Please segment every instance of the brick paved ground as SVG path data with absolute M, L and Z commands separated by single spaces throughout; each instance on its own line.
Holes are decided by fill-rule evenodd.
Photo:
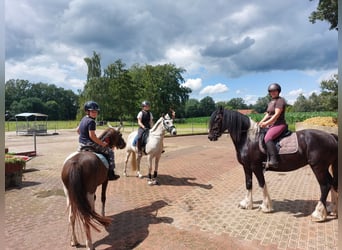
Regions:
M 337 249 L 337 240 L 338 220 L 331 218 L 325 223 L 312 223 L 310 216 L 319 197 L 319 187 L 309 166 L 290 173 L 278 173 L 266 172 L 266 178 L 275 211 L 267 215 L 258 211 L 257 206 L 261 203 L 262 195 L 254 178 L 254 210 L 248 211 L 239 209 L 237 205 L 245 196 L 244 177 L 242 167 L 237 163 L 233 146 L 229 138 L 225 136 L 216 142 L 211 142 L 204 136 L 179 137 L 165 138 L 166 151 L 161 158 L 159 173 L 160 186 L 148 186 L 145 179 L 138 179 L 132 175 L 126 178 L 122 176 L 118 181 L 110 182 L 107 192 L 106 214 L 113 218 L 113 223 L 99 233 L 93 231 L 93 239 L 96 249 L 266 249 Z M 22 187 L 5 190 L 5 206 L 6 210 L 5 227 L 6 249 L 72 249 L 69 245 L 69 231 L 67 221 L 66 205 L 60 178 L 61 167 L 65 157 L 77 148 L 77 137 L 74 131 L 64 130 L 58 135 L 37 137 L 37 157 L 28 162 Z M 33 150 L 33 138 L 6 133 L 6 146 L 13 152 Z M 122 174 L 124 151 L 116 151 L 117 170 Z M 143 160 L 143 172 L 147 171 L 145 160 Z M 84 245 L 85 237 L 80 234 L 80 240 Z M 98 212 L 101 204 L 96 202 Z

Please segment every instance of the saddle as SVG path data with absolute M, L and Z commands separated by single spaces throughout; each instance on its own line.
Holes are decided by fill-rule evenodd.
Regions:
M 146 129 L 142 134 L 141 142 L 141 146 L 144 151 L 144 149 L 147 143 L 147 139 L 149 135 L 149 129 Z M 137 143 L 138 137 L 138 136 L 137 134 L 133 141 L 133 146 L 135 147 Z
M 274 140 L 277 150 L 278 150 L 278 154 L 292 154 L 297 152 L 298 150 L 298 141 L 297 134 L 291 131 L 286 128 L 283 133 Z M 259 147 L 262 153 L 267 154 L 266 146 L 264 140 L 265 135 L 268 129 L 266 128 L 261 128 L 260 130 L 259 143 Z
M 80 147 L 79 151 L 81 152 L 85 152 L 85 151 L 89 152 L 93 152 L 102 162 L 107 169 L 109 168 L 109 163 L 107 157 L 102 154 L 95 152 L 95 148 L 93 146 L 89 145 L 84 145 Z

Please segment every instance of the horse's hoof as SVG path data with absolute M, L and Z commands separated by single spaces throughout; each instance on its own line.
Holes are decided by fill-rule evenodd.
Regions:
M 149 179 L 148 181 L 148 185 L 158 185 L 159 184 L 157 180 L 155 179 Z
M 238 208 L 249 210 L 252 210 L 253 209 L 253 205 L 246 201 L 247 200 L 243 200 L 238 204 Z
M 79 247 L 82 245 L 80 243 L 76 241 L 76 242 L 71 241 L 70 243 L 71 247 Z
M 259 212 L 260 210 L 264 213 L 269 213 L 273 212 L 273 209 L 266 206 L 262 204 L 261 204 L 258 209 Z
M 326 220 L 327 216 L 327 212 L 326 208 L 321 201 L 319 201 L 314 211 L 311 215 L 311 217 L 312 221 L 317 222 L 321 222 Z

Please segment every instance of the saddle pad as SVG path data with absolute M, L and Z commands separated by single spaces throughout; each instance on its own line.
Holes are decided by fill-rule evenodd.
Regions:
M 296 133 L 292 133 L 291 135 L 284 138 L 280 140 L 279 145 L 279 154 L 289 154 L 296 153 L 298 150 L 298 142 L 297 135 Z
M 93 153 L 95 154 L 96 154 L 96 155 L 103 163 L 107 169 L 109 168 L 109 164 L 105 156 L 101 154 L 97 153 Z
M 93 152 L 103 163 L 107 169 L 109 168 L 109 164 L 105 156 L 101 154 Z M 69 159 L 75 155 L 79 153 L 79 151 L 75 151 L 77 152 L 74 152 L 67 157 L 64 162 L 64 163 Z

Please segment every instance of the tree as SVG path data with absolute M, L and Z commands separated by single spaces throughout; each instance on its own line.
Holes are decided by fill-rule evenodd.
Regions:
M 325 111 L 337 111 L 338 109 L 338 76 L 339 75 L 335 74 L 328 80 L 324 80 L 321 82 L 321 86 L 320 86 L 322 91 L 320 95 L 320 98 Z
M 323 21 L 328 21 L 330 24 L 330 30 L 334 29 L 338 30 L 338 0 L 319 0 L 319 2 L 316 11 L 313 11 L 309 17 L 310 22 L 314 23 L 318 20 Z M 309 0 L 312 1 L 314 0 Z
M 261 97 L 258 98 L 255 105 L 254 106 L 254 110 L 259 113 L 263 113 L 266 112 L 269 101 L 270 103 L 271 98 L 268 94 L 267 96 L 261 98 Z
M 184 111 L 185 104 L 189 97 L 190 89 L 181 85 L 184 81 L 182 74 L 186 71 L 182 68 L 177 68 L 174 64 L 155 65 L 154 66 L 150 65 L 140 66 L 135 64 L 130 70 L 134 84 L 138 90 L 138 104 L 140 108 L 141 101 L 146 100 L 150 101 L 153 114 L 158 115 L 168 112 L 170 108 L 176 110 L 179 116 L 180 110 Z
M 93 53 L 93 57 L 91 58 L 84 58 L 84 60 L 86 63 L 88 67 L 87 80 L 88 81 L 94 78 L 98 78 L 101 77 L 102 72 L 101 65 L 101 58 L 100 54 L 99 54 L 94 51 Z
M 201 116 L 210 116 L 212 112 L 216 109 L 216 106 L 214 101 L 212 97 L 207 96 L 200 100 L 199 109 L 201 113 Z
M 119 118 L 121 121 L 124 117 L 131 118 L 129 114 L 133 114 L 136 108 L 135 101 L 137 97 L 137 91 L 128 70 L 124 67 L 126 66 L 120 59 L 111 64 L 104 71 L 104 76 L 109 82 L 109 92 L 107 93 L 110 99 L 107 103 L 111 118 Z
M 292 111 L 295 112 L 308 112 L 312 111 L 312 108 L 308 99 L 302 94 L 300 94 L 297 98 L 292 108 Z
M 185 107 L 185 117 L 189 118 L 190 117 L 199 117 L 201 115 L 199 106 L 201 105 L 197 99 L 190 99 L 186 102 Z
M 65 120 L 73 120 L 76 116 L 78 105 L 78 96 L 70 90 L 65 90 L 52 84 L 40 83 L 33 84 L 26 80 L 15 80 L 11 79 L 6 82 L 5 87 L 5 95 L 6 99 L 5 108 L 12 115 L 24 112 L 38 112 L 47 114 L 50 119 Z
M 239 97 L 240 98 L 233 98 L 227 102 L 227 104 L 230 108 L 235 110 L 240 109 L 247 109 L 248 106 L 245 103 L 244 99 Z

